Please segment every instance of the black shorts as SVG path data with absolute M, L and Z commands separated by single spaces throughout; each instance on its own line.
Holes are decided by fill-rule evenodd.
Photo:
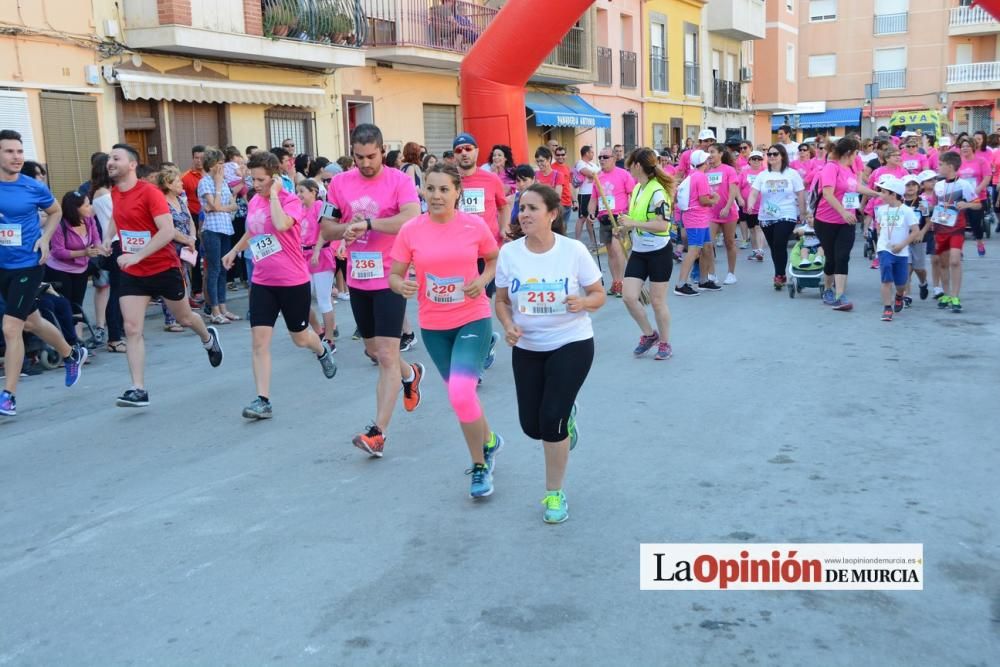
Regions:
M 588 209 L 591 195 L 587 194 L 578 194 L 578 205 L 579 207 L 578 214 L 580 218 L 584 218 L 588 216 Z
M 665 283 L 670 281 L 674 260 L 673 262 L 672 244 L 668 243 L 666 247 L 659 250 L 644 252 L 633 251 L 629 256 L 624 274 L 624 278 L 636 278 L 644 281 L 649 278 L 650 282 Z
M 37 308 L 37 302 L 38 290 L 43 278 L 45 267 L 39 265 L 30 267 L 15 269 L 0 269 L 0 293 L 5 304 L 5 315 L 21 320 L 26 320 Z
M 496 292 L 496 288 L 495 279 L 494 279 L 486 286 L 485 291 L 488 299 L 492 299 Z M 481 275 L 485 269 L 486 263 L 484 259 L 478 257 L 477 261 L 477 265 L 478 271 Z
M 296 333 L 305 330 L 308 326 L 311 302 L 311 283 L 307 282 L 300 285 L 290 286 L 272 286 L 253 284 L 250 291 L 249 306 L 251 327 L 274 327 L 280 312 L 290 333 Z
M 162 298 L 169 301 L 182 301 L 185 297 L 185 288 L 183 278 L 179 268 L 172 268 L 165 271 L 148 276 L 137 276 L 121 271 L 118 294 L 122 297 L 131 296 L 140 296 L 154 298 Z
M 613 240 L 613 227 L 610 218 L 606 215 L 598 216 L 598 220 L 600 223 L 600 227 L 599 231 L 600 243 L 606 245 L 611 244 Z
M 741 211 L 740 216 L 740 220 L 746 223 L 749 229 L 759 226 L 759 219 L 758 214 L 750 213 Z
M 346 279 L 347 266 L 347 262 L 346 258 L 336 257 L 335 262 L 335 275 L 338 273 Z
M 400 338 L 406 309 L 406 300 L 400 295 L 387 288 L 376 290 L 351 289 L 350 296 L 350 303 L 358 331 L 363 339 L 378 337 Z

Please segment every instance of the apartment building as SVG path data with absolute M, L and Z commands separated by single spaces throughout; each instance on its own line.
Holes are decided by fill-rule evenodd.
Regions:
M 755 40 L 763 40 L 766 34 L 765 0 L 710 0 L 704 9 L 705 55 L 702 61 L 709 65 L 701 68 L 705 114 L 704 125 L 715 132 L 720 141 L 728 137 L 754 138 L 754 112 L 749 102 L 749 85 L 752 79 L 752 57 Z
M 749 95 L 750 106 L 755 112 L 754 122 L 756 143 L 768 141 L 772 131 L 772 119 L 783 121 L 785 115 L 796 115 L 799 103 L 798 39 L 801 8 L 808 5 L 800 0 L 778 0 L 765 3 L 766 19 L 765 39 L 750 44 L 748 59 L 751 65 L 752 82 Z

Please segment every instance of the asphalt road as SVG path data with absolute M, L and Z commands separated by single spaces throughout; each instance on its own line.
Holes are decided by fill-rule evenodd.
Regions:
M 984 259 L 967 243 L 965 313 L 953 316 L 920 301 L 889 324 L 879 321 L 878 279 L 855 252 L 850 292 L 857 307 L 851 314 L 829 311 L 813 290 L 793 300 L 770 289 L 768 266 L 739 260 L 740 285 L 696 298 L 672 298 L 674 359 L 664 363 L 630 357 L 638 332 L 617 299 L 594 316 L 598 357 L 580 398 L 582 439 L 571 460 L 566 488 L 572 518 L 558 527 L 542 524 L 542 447 L 523 438 L 516 420 L 509 349 L 502 349 L 480 392 L 488 417 L 508 442 L 497 463 L 496 494 L 481 503 L 469 500 L 466 451 L 440 381 L 421 346 L 407 356 L 428 366 L 423 405 L 413 414 L 397 410 L 384 460 L 367 459 L 349 441 L 373 416 L 375 369 L 362 357 L 347 304 L 338 305 L 340 374 L 328 382 L 311 356 L 276 335 L 272 422 L 246 423 L 239 411 L 253 396 L 247 323 L 224 327 L 225 364 L 212 370 L 193 335 L 164 333 L 153 318 L 147 328 L 149 410 L 118 410 L 113 401 L 128 383 L 124 357 L 99 352 L 75 389 L 64 389 L 60 371 L 26 379 L 19 390 L 19 417 L 0 422 L 0 665 L 996 665 L 1000 659 L 1000 532 L 996 516 L 998 467 L 997 426 L 1000 246 L 993 240 Z M 920 592 L 639 592 L 638 546 L 643 542 L 923 542 L 926 583 Z

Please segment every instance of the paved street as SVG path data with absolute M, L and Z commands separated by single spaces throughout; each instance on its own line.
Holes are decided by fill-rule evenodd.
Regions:
M 498 460 L 495 495 L 477 504 L 468 499 L 467 453 L 440 382 L 422 346 L 406 356 L 428 365 L 423 404 L 413 415 L 397 410 L 384 460 L 369 460 L 349 440 L 373 416 L 375 370 L 362 356 L 347 303 L 338 305 L 340 374 L 326 381 L 312 355 L 275 336 L 274 421 L 247 424 L 239 411 L 253 396 L 247 323 L 224 327 L 225 364 L 213 371 L 194 336 L 163 333 L 159 318 L 147 321 L 150 409 L 115 409 L 114 397 L 128 386 L 124 356 L 98 353 L 76 388 L 64 389 L 61 370 L 22 381 L 17 419 L 0 421 L 0 665 L 906 665 L 989 665 L 1000 657 L 1000 536 L 995 509 L 1000 457 L 996 445 L 1000 246 L 994 238 L 984 259 L 967 242 L 965 314 L 952 315 L 920 301 L 890 324 L 879 322 L 878 278 L 855 249 L 852 264 L 853 313 L 830 312 L 813 289 L 794 300 L 770 290 L 770 266 L 740 260 L 738 286 L 696 298 L 672 298 L 674 359 L 664 363 L 630 357 L 639 332 L 616 299 L 595 316 L 598 358 L 581 396 L 581 444 L 572 455 L 566 489 L 572 518 L 558 527 L 541 522 L 544 483 L 541 446 L 527 441 L 518 429 L 508 349 L 502 349 L 480 392 L 488 417 L 508 442 Z M 922 542 L 926 560 L 923 592 L 639 592 L 638 551 L 641 542 Z

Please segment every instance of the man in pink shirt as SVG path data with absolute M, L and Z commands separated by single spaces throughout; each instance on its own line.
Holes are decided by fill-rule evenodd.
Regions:
M 598 159 L 601 169 L 597 176 L 601 189 L 595 188 L 589 203 L 589 215 L 598 218 L 600 225 L 600 239 L 607 249 L 613 284 L 607 294 L 621 298 L 623 285 L 625 266 L 625 255 L 622 247 L 612 234 L 613 229 L 609 212 L 616 217 L 626 212 L 629 207 L 631 193 L 636 184 L 629 172 L 616 166 L 612 150 L 606 147 L 600 150 Z
M 327 241 L 344 239 L 347 243 L 348 281 L 351 308 L 368 357 L 377 360 L 379 369 L 376 418 L 368 428 L 354 437 L 352 444 L 374 456 L 381 457 L 386 440 L 385 432 L 389 425 L 402 381 L 404 409 L 413 412 L 420 403 L 419 385 L 425 369 L 420 363 L 408 364 L 401 358 L 400 343 L 406 306 L 405 299 L 391 290 L 387 282 L 391 267 L 390 251 L 401 226 L 421 213 L 419 199 L 413 179 L 402 171 L 385 168 L 382 132 L 373 124 L 360 124 L 351 132 L 351 150 L 356 168 L 333 177 L 328 192 L 329 208 L 324 211 L 322 237 Z

